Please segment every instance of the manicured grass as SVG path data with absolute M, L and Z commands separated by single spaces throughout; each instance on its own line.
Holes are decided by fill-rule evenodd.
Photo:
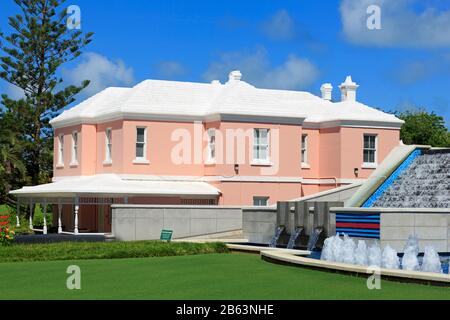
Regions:
M 263 261 L 257 255 L 235 254 L 211 254 L 205 255 L 136 259 L 67 261 L 0 264 L 2 283 L 0 287 L 0 299 L 217 299 L 221 300 L 238 299 L 450 299 L 450 289 L 437 287 L 383 281 L 381 290 L 367 290 L 365 279 L 349 276 L 273 264 Z M 70 265 L 78 265 L 81 269 L 81 291 L 72 291 L 66 289 L 66 268 Z
M 224 253 L 229 252 L 224 243 L 209 243 L 205 244 L 195 243 L 182 243 L 176 242 L 168 243 L 157 241 L 140 241 L 138 242 L 114 242 L 80 243 L 72 242 L 62 243 L 26 245 L 22 244 L 13 245 L 4 247 L 0 246 L 0 263 L 11 262 L 50 261 L 63 260 L 107 259 L 140 258 L 153 257 L 189 255 L 216 253 Z

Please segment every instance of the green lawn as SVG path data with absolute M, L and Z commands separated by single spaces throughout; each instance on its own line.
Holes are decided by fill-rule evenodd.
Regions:
M 278 265 L 262 261 L 258 255 L 234 254 L 211 254 L 207 255 L 134 259 L 63 261 L 15 263 L 0 264 L 1 283 L 0 299 L 450 299 L 450 289 L 420 285 L 382 281 L 382 290 L 371 291 L 366 288 L 366 279 L 349 276 Z M 81 291 L 72 291 L 66 289 L 66 267 L 74 264 L 80 266 L 82 274 Z

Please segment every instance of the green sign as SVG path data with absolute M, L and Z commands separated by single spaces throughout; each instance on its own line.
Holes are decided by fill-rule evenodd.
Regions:
M 170 242 L 172 240 L 173 232 L 172 230 L 162 230 L 160 240 L 162 241 L 166 241 Z

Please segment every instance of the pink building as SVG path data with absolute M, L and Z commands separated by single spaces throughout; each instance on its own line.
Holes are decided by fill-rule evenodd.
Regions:
M 241 72 L 235 71 L 230 74 L 228 82 L 197 83 L 147 80 L 131 88 L 108 88 L 50 121 L 55 130 L 54 153 L 54 180 L 52 184 L 21 189 L 12 193 L 23 199 L 44 198 L 53 203 L 63 203 L 61 212 L 71 211 L 74 203 L 84 225 L 91 225 L 90 219 L 94 219 L 98 230 L 108 230 L 109 202 L 119 201 L 138 204 L 267 205 L 283 200 L 290 200 L 367 179 L 399 141 L 399 132 L 403 122 L 394 116 L 356 102 L 357 85 L 349 76 L 339 88 L 342 94 L 341 102 L 331 102 L 332 86 L 326 83 L 321 87 L 322 98 L 307 92 L 259 89 L 241 80 Z M 73 204 L 65 206 L 63 199 L 73 199 Z M 103 203 L 98 199 L 119 199 Z

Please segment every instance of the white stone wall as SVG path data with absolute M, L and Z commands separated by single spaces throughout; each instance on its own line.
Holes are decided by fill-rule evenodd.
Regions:
M 243 216 L 243 231 L 244 237 L 248 239 L 250 243 L 269 244 L 271 240 L 274 235 L 277 225 L 277 210 L 273 208 L 245 208 Z
M 398 251 L 402 251 L 407 240 L 410 235 L 416 235 L 419 239 L 420 249 L 423 253 L 425 246 L 432 246 L 440 252 L 450 252 L 450 213 L 425 213 L 421 212 L 411 213 L 404 212 L 394 213 L 381 213 L 381 243 L 383 247 L 388 244 Z
M 242 228 L 242 212 L 241 208 L 234 207 L 192 206 L 162 206 L 140 205 L 114 205 L 112 208 L 112 231 L 116 239 L 124 241 L 151 240 L 159 240 L 162 229 L 174 230 L 173 238 L 178 239 L 241 230 Z

